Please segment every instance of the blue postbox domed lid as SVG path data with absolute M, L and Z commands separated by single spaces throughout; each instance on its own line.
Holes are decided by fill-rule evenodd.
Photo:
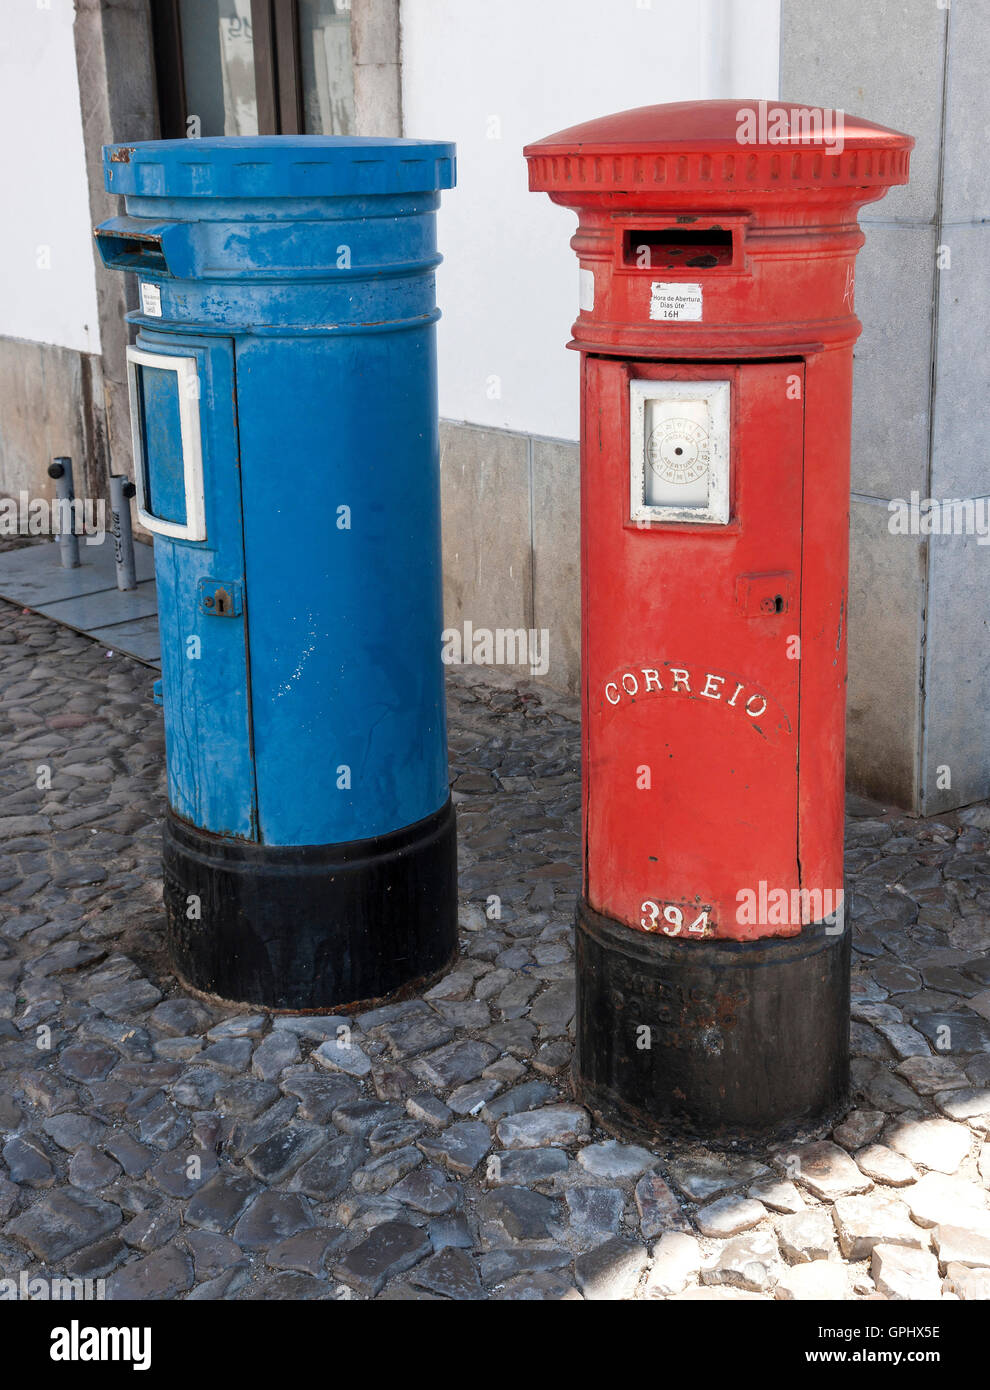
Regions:
M 454 187 L 456 174 L 455 147 L 451 142 L 391 138 L 282 135 L 163 140 L 105 146 L 103 152 L 105 187 L 114 194 L 175 198 L 198 197 L 341 197 L 429 192 Z

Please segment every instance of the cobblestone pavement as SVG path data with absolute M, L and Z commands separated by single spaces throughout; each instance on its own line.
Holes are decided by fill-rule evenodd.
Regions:
M 745 1158 L 678 1146 L 649 1151 L 598 1133 L 567 1091 L 573 1012 L 572 914 L 580 871 L 577 708 L 545 694 L 450 681 L 452 774 L 460 814 L 462 954 L 454 970 L 424 997 L 353 1018 L 349 1047 L 339 1045 L 340 1018 L 294 1018 L 207 1007 L 179 990 L 161 953 L 159 850 L 164 735 L 148 669 L 36 616 L 0 603 L 0 905 L 0 1276 L 105 1277 L 108 1297 L 227 1299 L 987 1298 L 990 1294 L 990 806 L 923 822 L 853 802 L 847 831 L 854 934 L 854 1107 L 829 1140 Z M 485 915 L 491 894 L 501 899 L 500 918 Z

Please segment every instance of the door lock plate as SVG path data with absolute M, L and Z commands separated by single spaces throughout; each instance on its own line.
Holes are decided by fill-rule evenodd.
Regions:
M 773 617 L 789 611 L 792 603 L 793 574 L 785 572 L 762 574 L 746 574 L 738 576 L 736 588 L 737 604 L 746 618 L 760 618 Z
M 201 611 L 210 616 L 225 617 L 238 617 L 242 611 L 242 600 L 241 585 L 237 582 L 212 579 L 204 579 L 199 581 L 199 604 Z

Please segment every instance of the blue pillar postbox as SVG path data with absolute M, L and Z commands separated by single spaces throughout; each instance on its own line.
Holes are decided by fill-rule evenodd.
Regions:
M 105 264 L 138 276 L 137 342 L 128 352 L 135 473 L 141 522 L 153 533 L 160 616 L 168 794 L 163 860 L 167 934 L 173 964 L 187 985 L 219 997 L 291 1010 L 342 1008 L 414 988 L 447 967 L 456 949 L 455 819 L 448 788 L 443 673 L 435 326 L 436 208 L 456 176 L 452 144 L 410 140 L 286 136 L 157 141 L 104 149 L 106 189 L 125 198 L 126 214 L 100 225 L 95 234 Z

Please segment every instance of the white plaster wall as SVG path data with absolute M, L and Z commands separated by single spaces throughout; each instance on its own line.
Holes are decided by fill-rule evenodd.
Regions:
M 578 436 L 577 354 L 564 349 L 577 308 L 577 261 L 568 244 L 576 223 L 574 214 L 529 191 L 522 146 L 552 132 L 613 111 L 662 102 L 721 97 L 778 98 L 779 0 L 541 0 L 401 0 L 403 134 L 409 137 L 453 139 L 458 147 L 458 188 L 444 194 L 438 232 L 445 263 L 438 272 L 441 416 L 571 440 Z
M 96 353 L 100 350 L 94 268 L 77 70 L 73 37 L 73 0 L 4 0 L 0 8 L 0 184 L 4 192 L 4 210 L 0 220 L 0 334 Z

